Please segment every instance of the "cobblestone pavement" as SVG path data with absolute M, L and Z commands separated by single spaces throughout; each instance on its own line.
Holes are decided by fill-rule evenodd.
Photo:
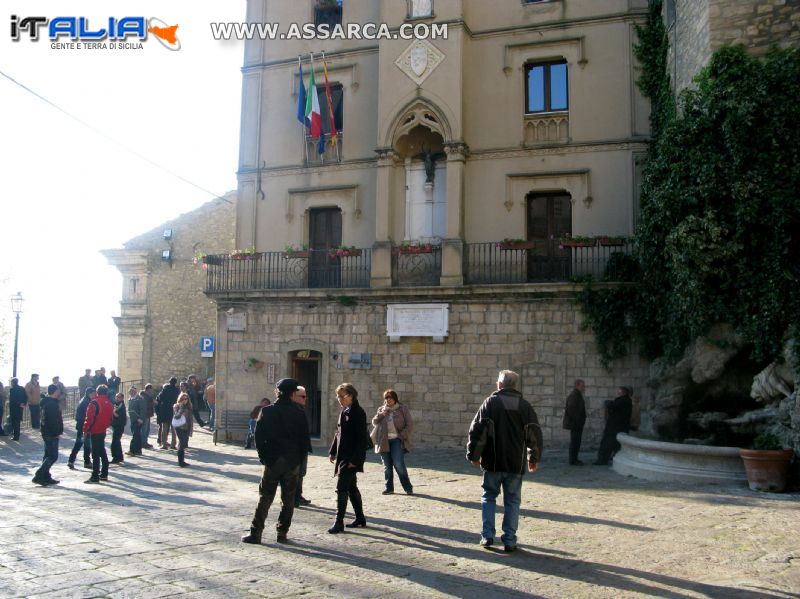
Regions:
M 759 494 L 743 488 L 681 487 L 622 477 L 605 467 L 566 467 L 563 454 L 547 454 L 539 473 L 526 476 L 519 534 L 520 551 L 511 554 L 480 548 L 480 473 L 466 462 L 460 450 L 419 450 L 407 456 L 416 495 L 382 495 L 382 468 L 373 454 L 360 481 L 369 527 L 338 535 L 327 535 L 335 504 L 332 468 L 320 448 L 310 460 L 305 492 L 314 504 L 296 511 L 288 545 L 276 544 L 273 526 L 278 513 L 274 504 L 262 546 L 241 545 L 256 503 L 260 467 L 255 453 L 237 446 L 213 445 L 208 431 L 195 431 L 187 458 L 193 467 L 179 470 L 174 452 L 152 451 L 112 468 L 108 484 L 84 485 L 88 470 L 67 471 L 66 458 L 72 439 L 71 428 L 61 442 L 60 459 L 51 472 L 62 484 L 42 489 L 30 481 L 42 451 L 42 439 L 25 431 L 19 444 L 0 436 L 0 597 L 282 597 L 477 597 L 724 597 L 729 598 L 800 597 L 800 496 Z

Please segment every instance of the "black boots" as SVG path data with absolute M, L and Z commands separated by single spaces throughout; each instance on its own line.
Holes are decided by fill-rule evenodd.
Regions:
M 344 525 L 343 521 L 347 506 L 347 499 L 346 497 L 343 499 L 337 499 L 337 513 L 336 518 L 334 524 L 327 530 L 331 534 L 336 534 L 344 531 Z
M 356 516 L 352 522 L 346 525 L 349 528 L 366 527 L 366 520 L 363 511 L 362 499 L 360 493 L 357 492 L 350 495 L 350 499 Z
M 251 544 L 261 544 L 262 532 L 264 531 L 251 528 L 249 534 L 241 538 L 241 542 Z

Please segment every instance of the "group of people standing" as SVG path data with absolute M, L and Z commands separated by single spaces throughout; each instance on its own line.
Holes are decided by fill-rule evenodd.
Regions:
M 617 433 L 627 433 L 632 429 L 638 428 L 639 424 L 638 404 L 633 401 L 631 388 L 622 386 L 617 389 L 615 398 L 604 402 L 606 416 L 604 429 L 595 465 L 609 465 L 613 457 L 621 447 L 617 439 Z M 577 379 L 574 384 L 574 388 L 567 397 L 563 421 L 563 428 L 570 431 L 569 465 L 584 465 L 579 457 L 583 431 L 586 422 L 585 383 L 582 379 Z
M 522 478 L 526 469 L 535 473 L 541 455 L 542 437 L 536 413 L 517 389 L 519 375 L 511 371 L 501 371 L 497 381 L 497 391 L 485 400 L 474 418 L 468 434 L 467 460 L 483 469 L 483 524 L 480 545 L 490 547 L 494 539 L 496 498 L 502 489 L 505 505 L 502 540 L 506 552 L 516 551 L 516 534 L 520 509 Z M 328 454 L 336 479 L 336 515 L 329 534 L 340 534 L 347 528 L 367 527 L 362 495 L 358 485 L 358 473 L 363 472 L 368 448 L 372 446 L 381 457 L 384 469 L 384 495 L 393 493 L 395 471 L 405 492 L 413 496 L 413 489 L 403 456 L 410 451 L 413 422 L 410 411 L 400 403 L 397 393 L 390 388 L 383 392 L 383 403 L 372 420 L 373 429 L 368 433 L 366 413 L 358 401 L 358 390 L 350 383 L 341 383 L 335 391 L 340 410 L 335 435 Z M 282 506 L 276 527 L 278 543 L 285 543 L 293 517 L 298 480 L 302 480 L 303 463 L 311 449 L 308 423 L 303 410 L 305 391 L 296 380 L 287 377 L 276 384 L 276 402 L 261 408 L 256 423 L 255 444 L 264 468 L 259 488 L 259 500 L 247 535 L 242 537 L 243 543 L 260 544 L 269 509 L 280 485 Z M 349 523 L 344 522 L 348 504 L 352 507 L 355 518 Z
M 88 368 L 86 374 L 78 383 L 82 396 L 75 409 L 76 439 L 68 459 L 68 467 L 73 471 L 79 452 L 83 451 L 83 466 L 93 471 L 86 483 L 97 483 L 108 480 L 109 464 L 123 464 L 126 457 L 142 456 L 143 449 L 155 449 L 149 442 L 150 425 L 153 415 L 159 427 L 157 444 L 161 450 L 176 449 L 179 467 L 187 467 L 185 453 L 193 428 L 192 415 L 202 426 L 206 426 L 198 416 L 203 394 L 211 407 L 215 406 L 216 392 L 213 377 L 209 378 L 206 385 L 201 385 L 193 375 L 179 385 L 177 378 L 172 377 L 157 394 L 152 384 L 147 384 L 140 391 L 135 385 L 129 386 L 127 406 L 124 393 L 112 391 L 119 388 L 121 383 L 112 370 L 108 383 L 93 384 L 95 377 L 105 377 L 103 369 L 97 370 L 94 378 Z M 45 486 L 59 483 L 50 475 L 50 468 L 58 460 L 58 441 L 63 432 L 62 400 L 67 390 L 55 382 L 47 387 L 47 396 L 41 395 L 42 418 L 39 425 L 45 446 L 45 454 L 41 465 L 34 475 L 33 483 Z M 127 425 L 131 436 L 128 452 L 123 453 L 122 438 Z M 105 440 L 109 427 L 112 431 L 110 462 L 105 448 Z M 12 379 L 12 391 L 21 397 L 16 379 Z M 209 424 L 213 431 L 214 412 L 212 408 Z M 13 438 L 19 439 L 18 425 Z
M 38 430 L 41 425 L 41 402 L 44 397 L 39 381 L 39 374 L 34 373 L 24 387 L 19 384 L 19 380 L 15 377 L 10 380 L 10 385 L 8 389 L 8 397 L 2 382 L 0 382 L 0 436 L 11 436 L 13 441 L 18 441 L 25 407 L 29 406 L 31 427 Z M 51 383 L 59 389 L 59 405 L 64 409 L 67 391 L 59 376 L 54 376 Z M 8 399 L 9 413 L 7 430 L 3 427 L 6 399 Z

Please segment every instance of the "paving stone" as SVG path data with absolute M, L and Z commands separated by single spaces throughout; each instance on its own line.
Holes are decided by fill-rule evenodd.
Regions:
M 564 453 L 547 453 L 539 473 L 525 478 L 519 528 L 519 552 L 505 554 L 496 537 L 494 550 L 480 548 L 480 471 L 464 461 L 463 451 L 418 449 L 406 457 L 416 495 L 381 495 L 384 473 L 376 455 L 370 454 L 360 481 L 369 527 L 327 535 L 335 510 L 335 482 L 330 464 L 321 451 L 311 456 L 304 491 L 313 505 L 296 510 L 287 546 L 274 542 L 279 499 L 270 511 L 262 546 L 243 545 L 238 539 L 247 532 L 256 502 L 261 468 L 254 453 L 237 446 L 213 445 L 209 435 L 194 435 L 187 458 L 192 468 L 178 469 L 174 452 L 148 452 L 146 457 L 112 470 L 110 484 L 91 487 L 82 483 L 87 473 L 68 471 L 62 461 L 53 466 L 59 487 L 35 488 L 29 480 L 42 452 L 40 437 L 27 436 L 12 455 L 0 438 L 0 462 L 17 461 L 18 465 L 2 472 L 0 538 L 0 597 L 226 597 L 460 597 L 632 597 L 651 596 L 760 598 L 784 598 L 800 593 L 798 495 L 757 494 L 749 489 L 652 483 L 620 476 L 604 467 L 568 468 Z M 497 527 L 499 534 L 503 508 L 498 504 Z

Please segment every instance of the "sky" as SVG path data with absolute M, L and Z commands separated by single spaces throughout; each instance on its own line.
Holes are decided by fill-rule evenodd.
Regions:
M 11 0 L 0 14 L 0 71 L 85 123 L 81 124 L 0 75 L 0 378 L 5 384 L 11 376 L 15 321 L 9 298 L 19 290 L 25 300 L 20 320 L 17 376 L 23 383 L 36 371 L 46 383 L 57 374 L 66 385 L 75 385 L 85 368 L 117 369 L 117 329 L 111 318 L 120 314 L 121 275 L 99 252 L 103 249 L 122 247 L 123 243 L 236 187 L 243 41 L 214 41 L 209 22 L 245 20 L 245 0 L 152 1 L 148 0 Z M 23 32 L 19 41 L 10 40 L 10 16 L 87 16 L 91 30 L 105 25 L 109 17 L 142 16 L 178 26 L 179 51 L 169 51 L 151 34 L 140 49 L 82 48 L 52 48 L 46 31 L 34 42 Z M 198 188 L 171 175 L 148 160 L 194 183 Z

